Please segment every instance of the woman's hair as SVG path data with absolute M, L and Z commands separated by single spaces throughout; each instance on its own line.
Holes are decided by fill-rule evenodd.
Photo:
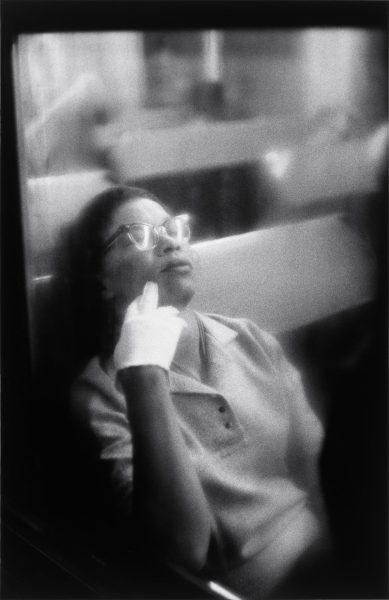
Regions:
M 91 199 L 75 221 L 65 233 L 66 247 L 64 256 L 66 261 L 67 281 L 77 342 L 77 350 L 84 359 L 98 353 L 112 350 L 113 338 L 115 327 L 113 310 L 109 300 L 104 299 L 103 288 L 100 277 L 102 264 L 105 233 L 113 215 L 119 207 L 129 201 L 141 198 L 147 198 L 159 203 L 159 199 L 152 193 L 140 188 L 125 186 L 114 186 L 100 193 Z

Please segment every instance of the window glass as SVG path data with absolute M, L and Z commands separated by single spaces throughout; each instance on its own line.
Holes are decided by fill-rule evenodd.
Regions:
M 190 213 L 194 240 L 228 236 L 295 219 L 301 219 L 347 207 L 355 196 L 359 201 L 351 207 L 365 218 L 362 209 L 379 187 L 379 168 L 386 148 L 387 96 L 386 38 L 383 32 L 368 29 L 312 29 L 219 30 L 71 33 L 46 33 L 18 37 L 15 65 L 22 172 L 25 237 L 28 262 L 28 284 L 34 291 L 58 273 L 64 255 L 59 243 L 62 229 L 73 220 L 91 196 L 115 183 L 130 183 L 152 190 L 175 214 Z

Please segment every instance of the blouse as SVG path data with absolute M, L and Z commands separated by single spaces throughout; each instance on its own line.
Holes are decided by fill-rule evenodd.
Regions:
M 289 571 L 302 553 L 323 534 L 323 522 L 314 509 L 313 499 L 320 497 L 317 463 L 323 436 L 321 423 L 307 401 L 299 373 L 286 358 L 277 340 L 248 320 L 197 314 L 203 326 L 207 367 L 206 382 L 200 382 L 180 372 L 169 371 L 170 390 L 181 431 L 216 523 L 216 532 L 207 566 L 210 575 L 248 597 L 264 597 Z M 112 493 L 123 513 L 130 514 L 133 483 L 131 423 L 128 418 L 126 399 L 116 386 L 114 369 L 103 370 L 96 356 L 89 363 L 73 387 L 71 404 L 75 418 L 82 424 L 94 449 L 95 458 L 109 474 Z

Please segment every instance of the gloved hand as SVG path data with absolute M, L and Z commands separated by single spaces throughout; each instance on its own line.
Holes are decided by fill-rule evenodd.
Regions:
M 174 306 L 158 307 L 158 285 L 154 282 L 147 282 L 141 295 L 136 298 L 128 307 L 122 326 L 119 340 L 115 348 L 113 357 L 115 366 L 117 370 L 132 366 L 149 365 L 156 365 L 168 370 L 175 353 L 178 341 L 185 323 L 182 319 L 177 316 L 179 311 Z

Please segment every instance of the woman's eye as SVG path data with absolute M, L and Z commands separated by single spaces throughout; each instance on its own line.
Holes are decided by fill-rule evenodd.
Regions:
M 123 249 L 129 247 L 132 243 L 128 233 L 124 232 L 123 233 L 118 239 L 118 246 Z
M 150 229 L 140 225 L 135 225 L 131 227 L 131 233 L 132 237 L 137 244 L 143 245 L 149 238 L 151 233 Z

